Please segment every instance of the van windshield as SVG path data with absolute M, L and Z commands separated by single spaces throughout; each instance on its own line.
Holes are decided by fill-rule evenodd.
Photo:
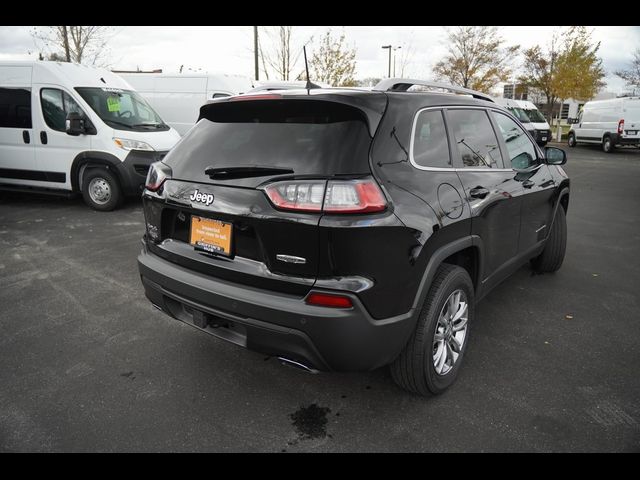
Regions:
M 110 88 L 99 88 L 79 87 L 75 89 L 103 121 L 114 129 L 136 131 L 164 131 L 170 128 L 141 96 L 135 91 Z
M 546 121 L 545 117 L 541 114 L 539 110 L 535 109 L 524 109 L 524 111 L 532 123 L 545 123 Z
M 530 119 L 527 115 L 524 110 L 518 107 L 508 107 L 509 111 L 522 123 L 531 123 Z

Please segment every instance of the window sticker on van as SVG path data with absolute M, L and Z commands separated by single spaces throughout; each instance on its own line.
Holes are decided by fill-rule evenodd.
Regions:
M 108 111 L 111 112 L 119 112 L 121 108 L 120 107 L 120 98 L 118 97 L 110 97 L 112 96 L 106 98 L 107 102 Z
M 111 93 L 115 93 L 120 94 L 118 93 L 123 93 L 123 90 L 118 88 L 102 87 L 104 88 L 101 88 L 102 91 Z

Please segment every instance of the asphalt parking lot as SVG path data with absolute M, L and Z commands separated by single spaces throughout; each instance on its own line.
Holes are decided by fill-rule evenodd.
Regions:
M 386 369 L 366 374 L 307 374 L 199 332 L 156 311 L 145 298 L 135 264 L 144 227 L 140 201 L 132 200 L 116 212 L 100 213 L 88 209 L 81 201 L 20 194 L 4 194 L 0 203 L 0 451 L 335 451 L 640 451 L 640 150 L 620 150 L 608 155 L 596 147 L 570 148 L 566 170 L 572 178 L 567 253 L 562 269 L 553 275 L 535 275 L 525 266 L 479 304 L 465 363 L 457 382 L 444 396 L 427 399 L 405 393 L 394 385 Z

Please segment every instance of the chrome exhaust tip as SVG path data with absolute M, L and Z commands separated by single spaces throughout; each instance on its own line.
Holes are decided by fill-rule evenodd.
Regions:
M 303 364 L 284 357 L 277 357 L 283 365 L 295 368 L 301 370 L 302 370 L 308 373 L 315 374 L 319 373 L 319 371 L 315 369 L 309 367 Z

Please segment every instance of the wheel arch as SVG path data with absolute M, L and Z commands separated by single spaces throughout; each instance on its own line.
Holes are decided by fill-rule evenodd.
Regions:
M 94 151 L 85 151 L 77 155 L 73 161 L 70 172 L 70 178 L 73 192 L 80 192 L 82 188 L 82 177 L 87 168 L 98 167 L 106 168 L 115 175 L 121 187 L 125 184 L 119 168 L 122 162 L 119 158 L 112 154 L 106 152 Z
M 420 282 L 412 308 L 416 312 L 420 312 L 429 289 L 438 269 L 442 264 L 447 263 L 460 266 L 469 272 L 476 294 L 481 285 L 481 277 L 483 269 L 483 243 L 481 238 L 476 235 L 469 235 L 469 236 L 458 239 L 437 249 L 430 257 Z

